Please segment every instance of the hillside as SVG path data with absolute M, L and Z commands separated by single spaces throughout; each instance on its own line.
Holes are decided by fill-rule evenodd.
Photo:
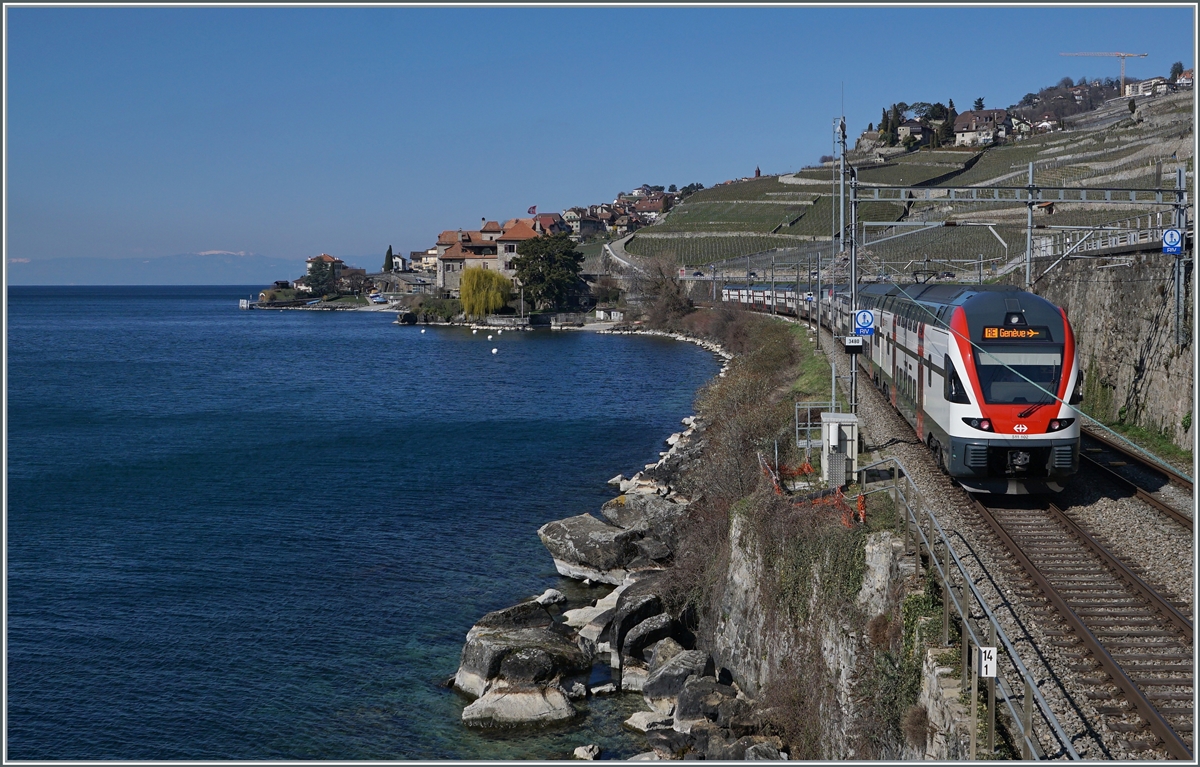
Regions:
M 890 154 L 881 164 L 874 151 L 851 153 L 848 159 L 859 171 L 860 184 L 939 186 L 1025 186 L 1030 162 L 1034 164 L 1034 180 L 1038 185 L 1137 188 L 1174 187 L 1176 167 L 1193 168 L 1193 99 L 1190 91 L 1139 100 L 1136 117 L 1130 115 L 1127 98 L 1116 99 L 1095 110 L 1068 118 L 1066 129 L 987 149 L 942 149 Z M 647 257 L 668 256 L 687 266 L 729 263 L 731 269 L 745 269 L 747 255 L 760 274 L 773 257 L 777 263 L 813 262 L 818 251 L 827 260 L 838 214 L 838 187 L 835 168 L 825 165 L 785 176 L 764 177 L 713 187 L 690 196 L 660 222 L 637 233 L 625 246 L 630 253 Z M 958 221 L 992 225 L 933 228 L 883 242 L 879 240 L 909 229 L 870 227 L 860 241 L 860 275 L 906 275 L 916 268 L 975 273 L 981 258 L 985 269 L 998 270 L 1025 253 L 1026 208 L 1022 205 L 942 201 L 913 202 L 909 210 L 892 203 L 863 203 L 859 209 L 859 223 Z M 1036 224 L 1094 225 L 1170 209 L 1164 206 L 1058 204 L 1052 218 L 1039 210 Z

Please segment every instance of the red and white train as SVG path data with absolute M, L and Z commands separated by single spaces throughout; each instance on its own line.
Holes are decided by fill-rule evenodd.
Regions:
M 1064 311 L 1042 298 L 1012 286 L 932 283 L 903 285 L 879 283 L 859 286 L 858 308 L 874 312 L 874 335 L 866 336 L 858 364 L 931 449 L 939 466 L 969 491 L 1012 494 L 1055 492 L 1078 470 L 1079 422 L 1073 407 L 1082 400 L 1082 382 L 1072 329 Z M 751 308 L 801 316 L 816 316 L 806 290 L 729 286 L 722 298 Z M 839 335 L 850 335 L 854 326 L 846 286 L 834 286 L 819 302 L 822 323 Z

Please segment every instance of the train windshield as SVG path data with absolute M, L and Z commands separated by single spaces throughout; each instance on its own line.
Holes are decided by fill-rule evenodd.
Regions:
M 1043 347 L 1038 349 L 1003 347 L 990 347 L 974 355 L 984 402 L 995 404 L 1050 403 L 1057 392 L 1062 369 L 1062 356 L 1061 347 Z

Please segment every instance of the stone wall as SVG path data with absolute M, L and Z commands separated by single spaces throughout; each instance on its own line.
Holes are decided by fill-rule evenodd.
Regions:
M 1184 281 L 1186 313 L 1183 322 L 1187 344 L 1181 348 L 1176 345 L 1174 257 L 1155 253 L 1132 254 L 1133 266 L 1097 269 L 1097 262 L 1091 259 L 1066 260 L 1037 283 L 1034 291 L 1066 310 L 1075 332 L 1080 363 L 1085 373 L 1085 406 L 1090 414 L 1101 420 L 1124 420 L 1142 427 L 1166 433 L 1180 447 L 1191 448 L 1192 430 L 1194 349 L 1190 341 L 1192 318 L 1191 271 Z
M 819 675 L 833 683 L 830 694 L 821 707 L 821 749 L 824 759 L 856 758 L 851 740 L 855 721 L 854 683 L 864 657 L 869 661 L 871 653 L 864 648 L 863 626 L 870 618 L 894 610 L 900 598 L 902 542 L 890 532 L 872 533 L 866 540 L 864 580 L 855 601 L 858 614 L 820 615 L 815 589 L 811 603 L 814 609 L 807 624 L 818 653 L 814 656 L 803 653 L 797 642 L 804 641 L 772 621 L 763 597 L 763 566 L 744 518 L 735 514 L 731 525 L 728 563 L 720 593 L 719 616 L 712 627 L 706 627 L 699 639 L 719 667 L 727 668 L 740 688 L 752 697 L 758 697 L 783 663 L 802 657 L 820 660 L 826 673 Z M 883 747 L 892 758 L 899 755 L 901 743 Z

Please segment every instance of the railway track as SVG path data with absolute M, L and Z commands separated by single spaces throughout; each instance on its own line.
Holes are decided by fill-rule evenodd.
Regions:
M 1079 651 L 1078 662 L 1069 668 L 1110 731 L 1117 733 L 1123 747 L 1132 751 L 1160 749 L 1172 758 L 1193 760 L 1194 684 L 1192 616 L 1182 611 L 1105 548 L 1058 507 L 1038 499 L 1017 502 L 989 497 L 987 506 L 977 496 L 973 498 L 979 514 L 1032 581 L 1037 592 L 1044 598 L 1064 625 L 1057 631 L 1048 631 L 1057 646 Z
M 1080 456 L 1084 465 L 1091 467 L 1128 489 L 1139 498 L 1188 530 L 1194 530 L 1194 520 L 1190 510 L 1192 506 L 1193 484 L 1191 480 L 1172 469 L 1153 463 L 1106 436 L 1089 430 L 1083 430 L 1081 434 Z

